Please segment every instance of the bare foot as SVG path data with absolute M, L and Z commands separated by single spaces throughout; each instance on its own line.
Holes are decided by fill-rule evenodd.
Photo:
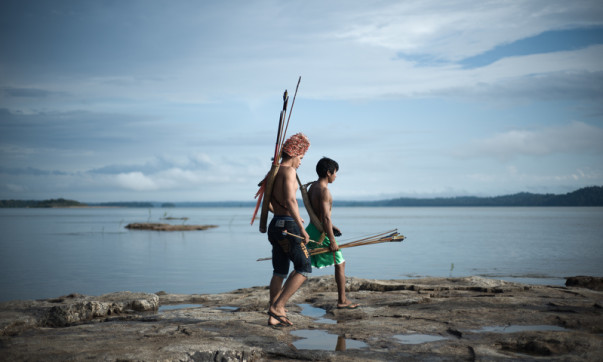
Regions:
M 268 324 L 269 326 L 278 327 L 288 327 L 293 325 L 294 324 L 290 321 L 288 319 L 285 315 L 278 315 L 270 311 L 268 312 L 269 316 Z
M 337 306 L 338 309 L 355 309 L 359 307 L 359 304 L 353 304 L 352 302 L 348 301 L 345 303 L 339 303 Z
M 272 302 L 269 302 L 269 311 L 272 306 Z M 285 313 L 288 313 L 288 309 L 285 308 L 284 311 L 285 309 Z

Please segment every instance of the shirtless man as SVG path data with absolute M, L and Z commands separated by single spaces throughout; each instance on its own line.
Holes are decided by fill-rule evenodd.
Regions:
M 359 306 L 347 300 L 345 292 L 345 261 L 334 236 L 340 236 L 341 232 L 337 227 L 333 226 L 331 221 L 332 197 L 328 185 L 335 181 L 339 167 L 337 161 L 324 157 L 317 163 L 316 170 L 319 177 L 310 187 L 308 194 L 312 208 L 321 223 L 326 236 L 322 236 L 316 227 L 311 223 L 306 229 L 312 239 L 319 241 L 324 238 L 322 244 L 309 244 L 310 249 L 326 247 L 330 249 L 332 253 L 326 253 L 315 255 L 311 257 L 312 266 L 316 268 L 322 268 L 335 264 L 335 277 L 338 293 L 338 301 L 337 308 L 342 309 L 354 309 Z
M 306 280 L 311 271 L 309 254 L 306 248 L 309 238 L 303 226 L 296 197 L 297 185 L 296 171 L 300 165 L 302 159 L 310 144 L 308 138 L 304 135 L 299 133 L 292 136 L 284 143 L 281 163 L 278 172 L 275 177 L 270 204 L 270 209 L 274 214 L 268 229 L 268 237 L 272 247 L 272 254 L 273 274 L 270 284 L 270 303 L 268 324 L 272 326 L 284 327 L 293 325 L 286 316 L 285 304 Z M 294 271 L 287 277 L 291 260 L 294 265 Z M 303 237 L 301 239 L 288 235 L 283 235 L 284 231 L 293 234 Z M 286 277 L 286 284 L 282 284 Z

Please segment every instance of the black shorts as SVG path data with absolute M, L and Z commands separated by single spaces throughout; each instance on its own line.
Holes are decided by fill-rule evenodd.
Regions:
M 280 216 L 276 215 L 271 221 L 268 230 L 268 238 L 272 246 L 272 256 L 273 272 L 275 276 L 287 277 L 289 271 L 290 261 L 292 261 L 296 272 L 307 277 L 312 271 L 310 256 L 308 251 L 302 240 L 289 235 L 283 235 L 284 230 L 290 233 L 301 236 L 301 232 L 292 217 L 288 216 Z

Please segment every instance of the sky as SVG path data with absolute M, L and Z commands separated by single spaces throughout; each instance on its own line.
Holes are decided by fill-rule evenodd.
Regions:
M 138 201 L 178 202 L 229 201 L 253 201 L 257 185 L 271 167 L 283 92 L 288 89 L 290 120 L 287 136 L 303 131 L 312 143 L 297 172 L 304 183 L 316 180 L 315 165 L 323 155 L 339 162 L 338 179 L 330 187 L 335 200 L 376 200 L 403 197 L 495 196 L 524 192 L 561 194 L 603 183 L 603 6 L 599 0 L 457 1 L 418 0 L 386 1 L 262 1 L 56 0 L 52 1 L 4 0 L 0 4 L 0 199 L 38 200 L 63 197 L 84 202 Z M 293 109 L 292 101 L 299 76 L 301 80 Z

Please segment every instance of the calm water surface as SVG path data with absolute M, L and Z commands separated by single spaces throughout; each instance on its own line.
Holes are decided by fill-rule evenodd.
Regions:
M 80 209 L 0 209 L 0 300 L 49 298 L 76 292 L 82 294 L 95 295 L 124 290 L 149 292 L 166 291 L 172 293 L 214 293 L 267 284 L 272 272 L 270 261 L 256 262 L 258 258 L 270 256 L 270 247 L 265 234 L 258 233 L 258 224 L 249 225 L 252 208 L 182 208 L 166 209 L 84 208 Z M 402 243 L 388 243 L 345 249 L 346 274 L 355 277 L 377 279 L 398 279 L 428 276 L 455 277 L 475 275 L 520 282 L 562 285 L 566 276 L 581 275 L 603 276 L 603 208 L 342 208 L 334 209 L 333 221 L 343 232 L 341 244 L 367 235 L 396 228 L 408 238 Z M 216 224 L 218 228 L 202 231 L 174 232 L 156 232 L 124 229 L 128 223 L 146 221 L 194 224 Z M 314 271 L 313 275 L 331 275 L 333 268 Z M 187 220 L 160 220 L 164 216 L 190 218 Z

